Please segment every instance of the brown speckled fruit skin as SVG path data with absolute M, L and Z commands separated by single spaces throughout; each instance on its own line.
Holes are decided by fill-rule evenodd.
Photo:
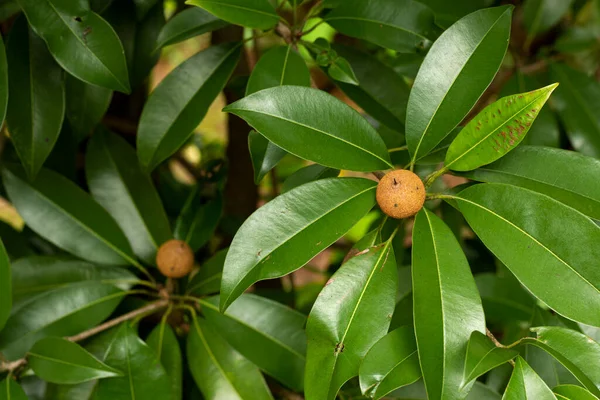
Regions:
M 158 268 L 163 275 L 170 278 L 182 278 L 190 273 L 194 264 L 194 255 L 192 250 L 186 242 L 174 239 L 168 241 L 161 245 L 157 252 L 156 261 Z
M 410 217 L 416 214 L 423 206 L 426 194 L 425 188 L 421 179 L 415 174 L 408 170 L 396 170 L 388 173 L 382 177 L 377 187 L 376 194 L 377 202 L 384 213 L 389 216 L 396 219 L 401 219 Z

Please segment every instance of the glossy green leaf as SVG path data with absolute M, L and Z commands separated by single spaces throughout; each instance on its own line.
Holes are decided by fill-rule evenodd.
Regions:
M 372 346 L 365 356 L 360 367 L 359 374 L 362 393 L 376 400 L 380 399 L 392 391 L 400 387 L 411 384 L 421 378 L 421 372 L 413 326 L 404 326 L 389 333 Z
M 479 291 L 487 320 L 493 322 L 530 321 L 534 312 L 536 301 L 530 293 L 526 291 L 517 279 L 512 274 L 508 273 L 503 276 L 496 275 L 495 273 L 484 273 L 475 275 L 475 281 Z
M 170 384 L 170 396 L 164 400 L 182 400 L 182 358 L 180 346 L 174 331 L 169 324 L 163 321 L 153 329 L 146 341 L 149 347 L 155 351 L 168 376 Z
M 519 353 L 515 350 L 498 347 L 484 334 L 475 330 L 472 334 L 468 344 L 465 365 L 463 385 L 470 383 L 473 380 L 491 370 L 515 358 Z
M 95 200 L 107 210 L 117 223 L 128 239 L 136 255 L 149 264 L 154 264 L 158 247 L 172 237 L 170 225 L 160 199 L 151 179 L 141 168 L 137 161 L 135 150 L 122 138 L 104 129 L 97 129 L 89 143 L 86 155 L 86 173 L 88 185 Z
M 83 81 L 127 93 L 130 91 L 127 69 L 123 47 L 116 34 L 107 22 L 98 15 L 91 11 L 87 1 L 35 0 L 18 0 L 32 28 L 47 44 L 50 51 L 58 63 L 68 72 Z
M 532 146 L 519 146 L 506 156 L 494 163 L 462 175 L 478 181 L 487 182 L 504 183 L 529 189 L 549 196 L 593 218 L 600 220 L 600 188 L 597 184 L 597 178 L 600 174 L 600 161 L 591 157 L 587 157 L 576 152 L 552 148 Z M 552 174 L 548 173 L 548 165 L 552 165 Z
M 333 49 L 350 63 L 358 81 L 358 86 L 338 83 L 341 89 L 367 113 L 388 127 L 403 133 L 409 92 L 409 88 L 403 78 L 392 69 L 374 57 L 349 46 L 334 45 Z
M 66 76 L 66 115 L 73 133 L 79 142 L 90 135 L 95 126 L 99 123 L 106 112 L 112 99 L 113 91 L 109 89 L 84 82 L 70 75 Z
M 222 399 L 241 400 L 272 400 L 272 397 L 264 380 L 258 368 L 233 349 L 214 329 L 209 323 L 202 319 L 194 319 L 187 341 L 187 360 L 192 375 L 206 400 L 218 400 Z
M 48 382 L 63 384 L 75 384 L 97 379 L 116 377 L 122 375 L 121 372 L 103 363 L 77 344 L 61 338 L 55 337 L 48 337 L 37 341 L 28 353 L 28 363 L 38 377 Z
M 561 64 L 551 64 L 550 70 L 552 79 L 561 83 L 553 98 L 553 105 L 557 111 L 571 143 L 575 150 L 589 156 L 600 158 L 600 114 L 596 112 L 600 106 L 600 83 L 594 80 L 583 73 Z
M 529 46 L 534 36 L 547 31 L 560 21 L 561 18 L 568 12 L 574 0 L 525 0 L 523 8 L 523 22 L 528 33 L 525 45 Z
M 531 92 L 504 97 L 488 106 L 465 126 L 451 144 L 445 158 L 445 168 L 457 171 L 465 171 L 472 170 L 497 160 L 515 148 L 523 139 L 542 108 L 558 84 L 553 84 Z
M 345 59 L 341 57 L 336 57 L 331 63 L 328 68 L 328 73 L 331 78 L 337 81 L 351 85 L 358 85 L 359 81 L 354 72 L 349 62 Z
M 326 167 L 316 164 L 312 164 L 298 170 L 288 177 L 284 182 L 280 191 L 284 193 L 289 191 L 304 184 L 322 179 L 337 177 L 340 172 L 339 170 Z
M 16 381 L 14 381 L 12 377 L 8 377 L 1 381 L 0 382 L 0 400 L 28 400 L 28 398 L 23 390 Z
M 418 160 L 426 155 L 463 120 L 493 79 L 501 64 L 507 48 L 511 25 L 512 6 L 503 6 L 480 10 L 468 15 L 457 22 L 444 32 L 432 46 L 420 68 L 409 97 L 407 109 L 406 138 L 409 150 L 414 160 Z
M 218 29 L 227 25 L 227 23 L 204 10 L 196 7 L 192 7 L 177 14 L 167 22 L 160 32 L 157 39 L 157 48 L 161 48 L 169 45 L 174 44 L 199 35 Z
M 333 168 L 361 171 L 370 171 L 391 168 L 388 153 L 384 143 L 373 127 L 353 109 L 339 100 L 328 94 L 316 89 L 301 87 L 282 86 L 260 91 L 244 98 L 228 106 L 223 110 L 237 115 L 244 119 L 266 138 L 285 150 L 302 158 Z
M 436 21 L 441 27 L 446 28 L 459 19 L 468 14 L 478 10 L 478 9 L 488 7 L 495 1 L 491 0 L 465 0 L 458 2 L 449 2 L 446 0 L 418 0 L 422 3 L 425 4 L 431 8 L 435 15 Z
M 470 336 L 473 331 L 485 332 L 485 320 L 480 298 L 466 258 L 457 240 L 452 232 L 439 217 L 424 208 L 416 216 L 413 231 L 412 264 L 413 297 L 414 305 L 414 322 L 418 351 L 425 384 L 429 398 L 447 400 L 464 398 L 470 389 L 470 385 L 462 386 L 465 357 Z
M 31 256 L 15 261 L 12 266 L 12 274 L 13 302 L 21 304 L 40 294 L 75 284 L 94 281 L 106 284 L 110 284 L 122 290 L 128 290 L 139 280 L 134 274 L 122 267 L 95 265 L 84 261 L 62 257 L 48 256 Z
M 195 5 L 204 9 L 218 17 L 228 22 L 250 28 L 266 30 L 276 25 L 280 19 L 268 0 L 187 0 L 187 4 Z
M 326 16 L 325 21 L 338 31 L 346 35 L 370 41 L 381 46 L 402 52 L 414 52 L 428 42 L 433 40 L 437 37 L 438 29 L 434 23 L 434 16 L 429 8 L 414 0 L 349 0 L 341 2 L 339 6 Z
M 205 115 L 210 105 L 225 85 L 238 62 L 240 55 L 240 46 L 236 44 L 224 44 L 211 47 L 191 57 L 166 76 L 151 94 L 143 110 L 138 131 L 137 142 L 138 156 L 143 167 L 150 171 L 175 152 L 186 142 Z
M 598 400 L 598 398 L 585 389 L 579 386 L 575 385 L 559 385 L 561 386 L 554 387 L 553 391 L 556 396 L 558 400 Z
M 155 5 L 150 8 L 144 18 L 139 21 L 136 26 L 135 49 L 133 56 L 132 68 L 130 70 L 130 81 L 133 88 L 139 87 L 143 83 L 153 78 L 149 76 L 159 60 L 161 53 L 156 51 L 159 32 L 165 25 L 165 11 L 163 1 L 155 1 Z
M 381 245 L 367 248 L 348 260 L 331 278 L 319 295 L 310 313 L 306 327 L 308 342 L 305 381 L 305 400 L 333 400 L 344 383 L 359 374 L 361 362 L 371 347 L 387 333 L 394 307 L 397 282 L 397 270 L 391 240 Z
M 126 264 L 134 262 L 132 250 L 126 238 L 110 215 L 86 193 L 69 180 L 49 170 L 41 170 L 34 182 L 28 182 L 22 168 L 13 167 L 9 168 L 5 167 L 3 171 L 3 181 L 11 201 L 30 228 L 54 244 L 81 258 L 94 262 L 109 264 Z
M 1 126 L 4 122 L 6 114 L 9 96 L 8 75 L 8 68 L 6 52 L 4 44 L 4 39 L 3 41 L 0 35 L 0 124 Z
M 278 197 L 255 211 L 244 223 L 236 233 L 226 258 L 222 279 L 220 309 L 224 310 L 242 293 L 254 283 L 260 280 L 281 277 L 301 267 L 343 235 L 371 209 L 375 203 L 375 195 L 376 183 L 362 178 L 331 178 L 310 183 L 297 188 Z
M 565 317 L 591 325 L 600 326 L 600 271 L 593 267 L 600 254 L 600 249 L 594 245 L 600 238 L 600 227 L 579 212 L 549 197 L 518 187 L 501 184 L 483 184 L 473 186 L 461 192 L 457 198 L 459 208 L 475 232 L 484 243 L 536 297 Z M 578 293 L 578 296 L 564 296 L 563 293 Z
M 197 251 L 208 242 L 217 227 L 223 211 L 223 203 L 220 193 L 214 198 L 203 204 L 201 203 L 196 189 L 190 195 L 176 222 L 174 233 L 175 238 L 187 242 L 193 251 Z
M 521 400 L 525 399 L 546 400 L 556 400 L 556 398 L 552 392 L 544 382 L 531 368 L 524 359 L 519 356 L 516 361 L 514 370 L 503 397 L 501 398 L 504 400 Z
M 134 3 L 136 7 L 136 11 L 137 19 L 140 20 L 144 19 L 151 10 L 153 8 L 154 8 L 157 3 L 161 3 L 161 1 L 157 0 L 133 0 L 133 4 Z
M 132 327 L 127 323 L 123 323 L 115 334 L 111 344 L 106 353 L 104 362 L 109 365 L 120 370 L 125 376 L 115 378 L 99 380 L 95 392 L 94 400 L 109 400 L 162 399 L 170 399 L 171 389 L 169 379 L 155 352 L 140 339 Z
M 193 295 L 198 296 L 219 292 L 223 268 L 228 249 L 223 249 L 212 256 L 209 260 L 202 264 L 199 271 L 192 277 L 187 286 L 186 292 Z
M 215 296 L 206 301 L 201 300 L 202 309 L 205 316 L 219 334 L 225 338 L 239 353 L 268 374 L 292 389 L 301 392 L 303 387 L 306 345 L 306 336 L 304 330 L 306 319 L 305 315 L 272 300 L 250 294 L 241 295 L 227 310 L 224 315 L 219 312 L 219 299 Z
M 422 380 L 419 381 L 411 385 L 398 389 L 390 394 L 390 398 L 394 399 L 409 400 L 428 400 L 427 394 Z M 476 381 L 472 388 L 465 400 L 501 400 L 501 395 L 491 387 Z
M 270 170 L 272 170 L 283 158 L 287 153 L 287 152 L 271 142 L 259 133 L 252 129 L 248 135 L 248 145 L 254 172 L 254 182 L 258 185 Z
M 24 304 L 10 316 L 4 329 L 0 334 L 0 351 L 9 359 L 15 359 L 23 356 L 37 340 L 47 336 L 64 336 L 73 335 L 95 326 L 109 316 L 126 294 L 114 285 L 91 281 L 67 286 L 63 288 L 43 293 Z
M 0 332 L 3 329 L 12 309 L 12 288 L 11 267 L 9 258 L 3 243 L 2 237 L 0 240 Z
M 29 29 L 25 17 L 21 17 L 16 22 L 9 36 L 7 47 L 8 72 L 10 81 L 9 92 L 9 99 L 6 117 L 7 123 L 13 144 L 26 171 L 31 178 L 35 177 L 57 141 L 65 113 L 65 98 L 64 75 L 62 70 L 49 53 L 45 43 Z

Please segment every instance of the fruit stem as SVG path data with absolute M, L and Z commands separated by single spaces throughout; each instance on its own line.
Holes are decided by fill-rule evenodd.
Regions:
M 424 183 L 426 188 L 430 187 L 434 182 L 436 179 L 448 172 L 448 168 L 444 167 L 440 169 L 427 176 Z

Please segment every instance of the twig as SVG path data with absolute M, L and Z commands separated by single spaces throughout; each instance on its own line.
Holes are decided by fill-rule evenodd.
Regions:
M 486 336 L 493 342 L 496 347 L 505 349 L 511 347 L 509 346 L 505 346 L 499 342 L 490 330 L 486 327 Z M 515 364 L 513 360 L 509 360 L 509 362 L 514 368 Z
M 375 171 L 371 173 L 379 180 L 381 180 L 385 175 L 385 173 L 381 171 Z

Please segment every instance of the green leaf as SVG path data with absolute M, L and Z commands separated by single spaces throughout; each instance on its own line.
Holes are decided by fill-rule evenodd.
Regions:
M 198 194 L 198 187 L 196 187 L 190 195 L 176 222 L 174 233 L 175 238 L 187 242 L 193 251 L 197 251 L 208 242 L 217 227 L 223 211 L 223 202 L 220 194 L 206 203 L 201 204 Z
M 367 248 L 348 260 L 331 278 L 319 295 L 310 313 L 306 327 L 308 342 L 305 381 L 305 400 L 333 400 L 344 383 L 359 374 L 360 364 L 371 347 L 387 333 L 394 308 L 397 282 L 397 268 L 390 239 L 381 245 Z
M 561 18 L 568 12 L 574 0 L 525 0 L 523 8 L 523 22 L 528 33 L 524 46 L 528 47 L 533 39 L 536 35 L 547 31 L 560 21 Z
M 560 385 L 552 389 L 558 400 L 566 399 L 564 400 L 598 400 L 598 398 L 585 389 L 579 386 L 575 385 Z
M 228 22 L 250 28 L 266 30 L 275 26 L 279 22 L 279 17 L 268 0 L 187 0 L 186 4 L 194 5 L 204 9 L 218 17 Z
M 73 335 L 95 326 L 109 316 L 126 294 L 112 284 L 90 281 L 71 285 L 55 290 L 43 293 L 24 304 L 10 316 L 4 329 L 0 334 L 0 351 L 9 359 L 15 359 L 23 356 L 37 340 L 47 336 L 64 336 Z
M 331 63 L 328 68 L 328 73 L 331 78 L 337 81 L 351 85 L 358 85 L 359 81 L 354 72 L 349 62 L 345 59 L 341 57 L 336 57 Z
M 143 20 L 153 7 L 158 3 L 163 3 L 158 0 L 133 0 L 133 4 L 134 3 L 136 7 L 136 11 L 137 19 L 139 20 Z
M 17 20 L 9 36 L 7 47 L 7 57 L 9 68 L 9 100 L 6 118 L 12 141 L 22 163 L 30 179 L 35 177 L 53 148 L 58 138 L 65 113 L 65 98 L 64 75 L 62 70 L 52 58 L 43 41 L 29 29 L 25 17 L 21 17 Z
M 66 76 L 66 116 L 77 141 L 81 141 L 91 134 L 95 126 L 100 123 L 110 104 L 113 95 L 113 91 L 109 89 L 84 82 L 70 75 Z
M 287 153 L 287 152 L 271 142 L 259 133 L 253 130 L 248 133 L 248 145 L 254 172 L 254 182 L 258 185 L 270 170 L 274 168 L 283 158 Z
M 535 299 L 525 290 L 517 279 L 511 274 L 507 272 L 504 276 L 499 276 L 493 273 L 484 273 L 475 275 L 475 280 L 481 297 L 487 320 L 494 322 L 507 323 L 514 321 L 531 321 L 536 304 Z
M 132 327 L 127 323 L 123 323 L 116 333 L 104 359 L 105 363 L 123 372 L 124 376 L 110 379 L 103 379 L 98 382 L 95 392 L 94 400 L 112 400 L 117 399 L 121 400 L 150 399 L 170 399 L 171 389 L 168 377 L 155 352 L 140 339 Z
M 337 177 L 341 171 L 316 164 L 312 164 L 296 171 L 285 180 L 280 191 L 283 193 L 287 192 L 295 188 L 307 183 L 323 179 Z
M 41 170 L 34 182 L 28 182 L 23 169 L 15 167 L 4 167 L 3 172 L 3 181 L 11 201 L 30 228 L 57 246 L 77 256 L 90 261 L 106 264 L 126 264 L 135 262 L 129 243 L 126 238 L 110 215 L 86 193 L 69 180 L 49 170 Z
M 451 144 L 445 158 L 445 168 L 457 171 L 465 171 L 472 170 L 497 160 L 512 150 L 522 141 L 544 104 L 558 84 L 553 84 L 531 92 L 505 97 L 489 105 L 465 126 Z
M 594 244 L 600 240 L 600 227 L 579 212 L 549 197 L 522 188 L 501 184 L 483 184 L 464 189 L 457 198 L 460 211 L 464 214 L 469 224 L 483 242 L 511 271 L 529 291 L 557 312 L 565 317 L 591 325 L 600 326 L 600 271 L 593 267 L 600 256 L 600 248 Z M 578 296 L 564 296 L 563 293 L 578 293 Z
M 161 53 L 158 51 L 156 46 L 159 33 L 165 24 L 164 6 L 163 1 L 155 2 L 156 4 L 150 9 L 143 19 L 136 24 L 135 47 L 133 54 L 132 68 L 130 70 L 130 80 L 132 88 L 137 88 L 148 79 L 151 72 L 159 60 Z
M 600 83 L 594 80 L 583 73 L 561 64 L 552 64 L 550 68 L 551 79 L 561 83 L 553 98 L 553 104 L 564 126 L 572 146 L 578 151 L 589 156 L 600 158 L 600 114 L 596 112 L 600 107 Z
M 594 158 L 585 156 L 576 152 L 535 146 L 519 146 L 500 160 L 494 163 L 466 173 L 461 175 L 477 181 L 487 182 L 504 183 L 529 189 L 549 196 L 593 218 L 600 220 L 600 188 L 597 184 L 597 178 L 600 174 L 600 161 Z M 552 174 L 548 173 L 548 165 L 552 166 Z
M 36 375 L 45 381 L 60 384 L 75 384 L 97 379 L 121 376 L 121 372 L 101 362 L 80 346 L 65 339 L 54 337 L 48 337 L 37 341 L 28 353 L 28 363 Z
M 241 400 L 272 400 L 272 397 L 264 380 L 258 368 L 232 348 L 214 329 L 208 322 L 200 318 L 194 318 L 187 342 L 187 360 L 192 375 L 206 400 L 218 400 L 222 399 Z
M 365 356 L 360 366 L 359 374 L 361 390 L 363 394 L 377 400 L 385 396 L 397 388 L 411 384 L 422 378 L 413 326 L 403 326 L 389 333 L 372 346 Z
M 4 122 L 7 110 L 8 101 L 9 97 L 8 74 L 8 68 L 6 52 L 4 44 L 4 41 L 0 35 L 0 124 L 1 126 Z
M 375 57 L 349 46 L 334 44 L 333 49 L 350 63 L 358 81 L 358 86 L 338 83 L 341 89 L 367 113 L 391 129 L 403 132 L 406 115 L 406 108 L 410 89 L 402 77 L 391 68 L 380 61 Z
M 489 371 L 513 359 L 519 354 L 518 351 L 498 347 L 484 334 L 478 331 L 474 331 L 471 335 L 467 349 L 467 354 L 465 364 L 463 386 Z
M 420 68 L 409 97 L 407 109 L 406 138 L 409 150 L 414 161 L 426 155 L 463 120 L 495 76 L 502 62 L 507 48 L 511 25 L 512 5 L 479 10 L 466 16 L 447 29 L 432 46 Z
M 556 400 L 556 398 L 552 392 L 544 382 L 526 362 L 524 359 L 519 356 L 516 360 L 515 367 L 503 397 L 501 398 L 504 400 L 520 400 L 524 399 L 547 400 Z
M 332 168 L 347 169 L 366 172 L 391 168 L 388 152 L 383 141 L 372 126 L 354 110 L 339 100 L 328 94 L 316 89 L 301 87 L 282 86 L 263 90 L 246 97 L 224 108 L 224 111 L 230 112 L 244 119 L 265 137 L 280 147 L 297 156 Z
M 122 138 L 104 129 L 98 129 L 92 137 L 86 155 L 86 173 L 88 185 L 95 200 L 107 210 L 123 231 L 137 256 L 148 264 L 154 265 L 157 248 L 172 237 L 170 225 L 160 199 L 151 179 L 147 174 L 143 172 L 137 161 L 135 150 Z
M 262 370 L 295 391 L 301 392 L 303 387 L 306 345 L 306 336 L 304 330 L 306 319 L 305 315 L 272 300 L 250 294 L 244 294 L 228 308 L 225 314 L 219 313 L 219 299 L 215 296 L 206 301 L 200 300 L 203 312 L 206 318 L 220 335 L 224 337 L 233 348 Z
M 166 76 L 150 95 L 142 113 L 138 131 L 137 142 L 138 156 L 143 167 L 150 171 L 175 152 L 186 142 L 205 115 L 213 101 L 225 85 L 238 62 L 241 48 L 239 44 L 224 44 L 211 47 L 191 57 Z
M 493 0 L 463 0 L 459 2 L 449 2 L 446 0 L 418 0 L 422 3 L 430 7 L 434 12 L 436 19 L 436 23 L 445 29 L 462 17 L 481 8 L 489 7 L 493 2 Z
M 471 386 L 462 387 L 465 356 L 470 336 L 473 331 L 485 332 L 485 320 L 480 298 L 466 258 L 457 240 L 452 232 L 439 217 L 424 208 L 416 216 L 413 231 L 412 264 L 413 297 L 414 305 L 414 324 L 420 362 L 428 395 L 432 399 L 464 399 Z
M 438 29 L 434 23 L 434 15 L 428 7 L 414 0 L 349 0 L 339 3 L 341 4 L 325 17 L 325 21 L 338 31 L 349 36 L 367 40 L 384 47 L 403 52 L 414 52 L 428 42 L 433 40 L 437 37 Z
M 219 251 L 201 266 L 199 272 L 194 275 L 187 285 L 186 293 L 198 296 L 219 292 L 223 268 L 228 250 L 228 248 Z
M 167 22 L 160 32 L 157 39 L 157 49 L 180 42 L 199 35 L 216 30 L 227 25 L 227 23 L 204 10 L 196 7 L 192 7 L 177 14 Z
M 11 267 L 9 258 L 3 243 L 3 241 L 0 237 L 0 332 L 2 331 L 9 316 L 12 308 L 12 290 Z
M 331 178 L 310 183 L 297 188 L 278 197 L 255 211 L 244 223 L 236 233 L 226 258 L 222 280 L 220 308 L 224 310 L 251 285 L 260 280 L 281 277 L 301 267 L 343 235 L 369 211 L 375 203 L 376 182 L 360 178 Z M 307 209 L 306 204 L 312 205 Z
M 127 68 L 122 44 L 114 31 L 107 22 L 98 15 L 91 11 L 87 1 L 35 0 L 18 0 L 32 28 L 47 44 L 50 51 L 56 60 L 65 70 L 79 79 L 89 83 L 120 91 L 126 93 L 130 91 Z
M 12 377 L 8 377 L 1 381 L 0 382 L 0 400 L 28 400 L 28 398 L 23 390 L 16 381 L 14 381 Z
M 167 374 L 170 384 L 170 396 L 163 400 L 182 400 L 182 358 L 180 346 L 174 331 L 169 324 L 163 321 L 155 327 L 148 337 L 146 341 L 149 347 L 153 349 L 157 354 L 159 359 Z

